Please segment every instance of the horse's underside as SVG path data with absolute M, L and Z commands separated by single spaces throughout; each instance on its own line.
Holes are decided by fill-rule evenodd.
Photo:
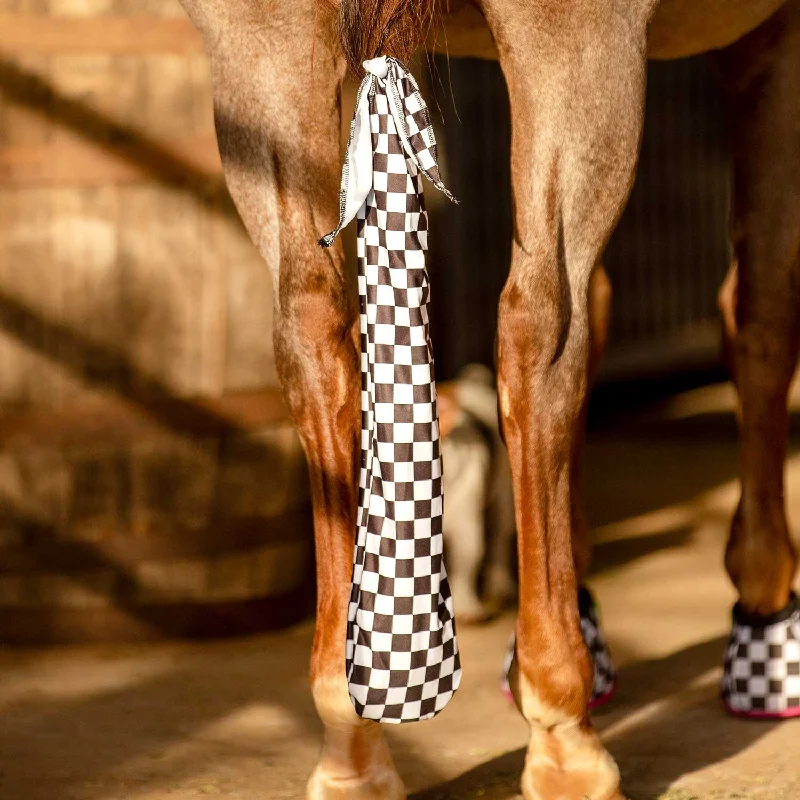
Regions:
M 647 54 L 650 59 L 677 59 L 727 47 L 763 23 L 783 4 L 785 0 L 663 0 L 657 2 L 648 25 L 647 42 Z M 455 57 L 474 57 L 497 60 L 498 53 L 492 33 L 478 5 L 470 0 L 441 0 L 426 37 L 426 44 L 429 49 Z M 602 4 L 584 2 L 580 4 L 590 9 Z
M 513 474 L 519 547 L 519 613 L 513 688 L 518 706 L 530 725 L 531 739 L 521 783 L 526 800 L 605 800 L 621 798 L 617 770 L 592 728 L 586 707 L 592 690 L 592 667 L 579 626 L 578 589 L 588 569 L 589 550 L 579 497 L 579 464 L 587 388 L 604 340 L 607 288 L 599 261 L 633 182 L 642 125 L 646 60 L 717 50 L 717 69 L 729 95 L 733 163 L 732 270 L 721 294 L 726 353 L 739 396 L 742 494 L 724 561 L 746 618 L 755 624 L 789 608 L 796 557 L 784 517 L 783 482 L 787 424 L 786 398 L 800 347 L 800 0 L 564 0 L 478 0 L 475 5 L 453 0 L 444 12 L 423 0 L 341 0 L 243 0 L 183 0 L 202 33 L 212 65 L 219 144 L 229 188 L 250 234 L 275 278 L 275 346 L 280 378 L 307 455 L 313 495 L 318 576 L 317 627 L 311 665 L 312 692 L 326 731 L 323 751 L 307 792 L 312 800 L 395 800 L 405 795 L 378 725 L 357 718 L 348 696 L 344 668 L 345 624 L 355 526 L 360 420 L 357 312 L 339 248 L 320 250 L 315 242 L 336 224 L 339 171 L 340 87 L 346 64 L 384 53 L 402 56 L 425 35 L 425 20 L 440 18 L 428 34 L 428 46 L 500 60 L 511 100 L 514 233 L 510 274 L 500 302 L 496 351 L 500 416 Z

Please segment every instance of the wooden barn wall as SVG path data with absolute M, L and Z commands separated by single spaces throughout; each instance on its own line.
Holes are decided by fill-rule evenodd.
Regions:
M 244 231 L 224 187 L 214 132 L 209 70 L 199 36 L 176 0 L 0 0 L 0 641 L 43 641 L 232 632 L 266 627 L 303 612 L 310 590 L 311 538 L 306 475 L 301 451 L 277 392 L 272 347 L 272 280 Z
M 180 397 L 274 384 L 275 377 L 271 343 L 271 280 L 243 230 L 223 188 L 214 135 L 208 66 L 196 33 L 176 0 L 72 0 L 2 0 L 0 27 L 0 203 L 2 207 L 0 290 L 7 313 L 29 313 L 24 332 L 0 332 L 0 405 L 62 407 L 82 400 L 93 388 L 121 389 L 132 380 L 155 381 Z M 66 345 L 59 329 L 70 332 Z
M 716 363 L 718 355 L 717 290 L 728 267 L 728 170 L 723 102 L 705 57 L 649 65 L 647 108 L 639 172 L 627 207 L 604 257 L 614 290 L 610 341 L 603 368 L 606 377 L 631 377 Z M 429 192 L 432 202 L 432 280 L 433 332 L 438 376 L 449 378 L 471 360 L 492 364 L 498 298 L 508 272 L 512 232 L 508 155 L 511 136 L 506 88 L 498 65 L 476 60 L 447 60 L 437 56 L 430 81 L 443 119 L 439 134 L 446 163 L 445 174 L 461 204 L 451 207 Z

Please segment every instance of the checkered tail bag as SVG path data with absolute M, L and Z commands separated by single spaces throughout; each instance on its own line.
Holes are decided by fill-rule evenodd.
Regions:
M 396 723 L 431 718 L 444 707 L 457 689 L 461 676 L 453 604 L 443 561 L 442 515 L 443 503 L 438 414 L 428 316 L 429 283 L 425 263 L 428 223 L 423 197 L 421 174 L 452 199 L 439 177 L 436 146 L 428 111 L 413 77 L 393 58 L 379 58 L 364 63 L 367 74 L 360 87 L 343 170 L 339 225 L 319 243 L 330 247 L 339 231 L 357 215 L 361 341 L 362 405 L 362 447 L 356 539 L 346 642 L 346 668 L 351 700 L 358 714 L 367 719 Z

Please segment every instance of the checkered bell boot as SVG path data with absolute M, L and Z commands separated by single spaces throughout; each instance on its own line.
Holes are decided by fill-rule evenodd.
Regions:
M 737 603 L 733 610 L 732 628 L 725 655 L 721 692 L 724 705 L 734 715 L 752 718 L 775 719 L 800 716 L 800 606 L 797 596 L 793 594 L 788 605 L 782 610 L 767 618 L 750 615 Z
M 589 702 L 589 709 L 594 709 L 603 705 L 611 699 L 617 687 L 617 673 L 600 624 L 597 606 L 591 593 L 586 587 L 580 587 L 578 601 L 582 634 L 593 660 L 594 668 L 594 683 L 592 695 Z M 516 632 L 514 631 L 511 636 L 504 661 L 501 687 L 510 698 L 511 694 L 509 675 L 515 654 Z
M 610 651 L 601 628 L 597 606 L 591 592 L 585 587 L 580 587 L 579 592 L 579 602 L 580 620 L 583 636 L 593 660 L 594 666 L 594 683 L 592 696 L 589 703 L 589 709 L 596 708 L 606 703 L 614 694 L 617 682 L 617 675 Z

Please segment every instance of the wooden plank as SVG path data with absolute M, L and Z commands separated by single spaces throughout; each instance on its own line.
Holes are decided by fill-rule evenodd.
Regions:
M 2 186 L 0 190 L 0 294 L 21 300 L 37 315 L 43 313 L 53 314 L 58 278 L 48 267 L 52 252 L 51 227 L 51 198 L 46 188 L 20 189 Z M 24 407 L 34 402 L 53 407 L 58 405 L 58 394 L 47 381 L 42 385 L 41 374 L 46 367 L 46 359 L 25 346 L 19 339 L 0 328 L 0 403 Z M 0 97 L 0 142 L 12 146 L 27 145 L 46 148 L 52 139 L 52 127 L 40 113 L 7 102 L 3 93 Z M 20 69 L 47 77 L 49 59 L 23 54 L 16 61 Z M 12 10 L 25 10 L 25 0 L 15 0 Z M 37 96 L 37 101 L 47 107 L 48 99 Z
M 53 55 L 100 53 L 111 55 L 140 55 L 150 53 L 174 53 L 187 54 L 203 52 L 202 38 L 188 17 L 161 17 L 153 15 L 91 16 L 87 17 L 0 13 L 0 51 L 6 54 Z
M 216 231 L 214 247 L 216 252 L 223 254 L 230 252 L 233 256 L 227 258 L 226 284 L 227 314 L 225 366 L 225 389 L 240 389 L 277 382 L 273 345 L 273 275 L 250 241 L 238 220 L 220 220 Z
M 63 458 L 68 479 L 65 508 L 66 521 L 64 537 L 74 537 L 78 531 L 84 540 L 99 541 L 115 538 L 130 538 L 131 456 L 128 448 L 116 448 L 106 442 L 100 446 L 77 451 L 63 450 Z M 24 459 L 28 452 L 22 452 L 19 456 Z M 35 544 L 34 539 L 27 544 Z
M 7 66 L 0 77 L 0 145 L 29 147 L 47 143 L 68 149 L 54 153 L 70 180 L 80 179 L 81 173 L 89 171 L 88 181 L 95 180 L 88 157 L 81 158 L 82 150 L 91 143 L 155 177 L 161 183 L 183 187 L 201 187 L 205 196 L 224 197 L 214 137 L 208 74 L 198 67 L 199 57 L 177 58 L 184 68 L 184 93 L 188 99 L 171 109 L 161 105 L 162 115 L 147 114 L 152 105 L 143 76 L 177 59 L 169 56 L 130 59 L 102 56 L 74 56 L 21 61 Z M 9 155 L 9 168 L 19 169 L 23 176 L 32 171 L 34 177 L 42 172 L 40 165 L 45 156 L 23 149 Z M 177 139 L 176 148 L 162 147 L 162 139 Z M 196 154 L 198 141 L 202 141 L 199 158 Z M 186 158 L 178 148 L 187 148 Z
M 137 161 L 137 142 L 118 141 L 106 147 L 77 138 L 69 139 L 61 138 L 51 146 L 44 144 L 24 144 L 0 146 L 0 184 L 10 187 L 56 186 L 87 187 L 139 183 L 152 180 L 152 164 Z M 202 173 L 209 180 L 221 178 L 222 170 L 215 135 L 202 134 L 177 137 L 159 143 L 165 162 L 171 157 L 181 160 L 187 167 L 187 186 L 194 180 L 192 173 Z
M 311 548 L 310 537 L 273 543 L 243 550 L 223 552 L 203 557 L 132 562 L 125 566 L 110 564 L 104 568 L 92 564 L 64 573 L 42 566 L 19 575 L 0 573 L 0 608 L 98 607 L 140 604 L 144 605 L 186 602 L 201 603 L 227 601 L 245 601 L 252 598 L 285 594 L 303 584 L 307 576 Z
M 53 99 L 40 89 L 49 80 L 49 58 L 34 55 L 18 54 L 9 69 L 4 69 L 0 75 L 2 79 L 0 91 L 0 143 L 5 146 L 22 144 L 31 145 L 41 145 L 51 141 L 52 125 L 47 117 Z M 14 102 L 13 97 L 9 93 L 9 71 L 13 82 L 15 77 L 33 75 L 41 79 L 39 84 L 27 83 L 24 90 L 31 101 L 27 104 Z
M 49 0 L 0 0 L 0 13 L 5 14 L 33 14 L 40 15 L 51 11 Z
M 113 15 L 122 10 L 118 4 L 120 0 L 48 0 L 48 14 L 55 17 L 63 16 L 72 17 L 106 16 Z M 142 9 L 137 9 L 140 13 Z
M 204 279 L 202 267 L 200 236 L 202 197 L 153 183 L 146 185 L 120 188 L 125 212 L 120 219 L 120 254 L 125 266 L 122 276 L 122 292 L 128 307 L 123 313 L 128 357 L 139 370 L 159 381 L 165 391 L 174 395 L 195 396 L 199 393 L 202 355 L 202 336 L 201 301 Z M 135 108 L 137 126 L 158 143 L 165 137 L 195 135 L 196 105 L 201 102 L 209 103 L 210 86 L 193 84 L 190 59 L 182 56 L 147 56 L 139 59 L 137 80 L 139 95 Z
M 245 601 L 206 603 L 193 602 L 134 605 L 122 608 L 111 606 L 100 608 L 73 608 L 54 606 L 43 608 L 4 607 L 0 616 L 0 643 L 20 645 L 61 644 L 83 642 L 157 641 L 172 637 L 206 638 L 220 636 L 248 635 L 296 623 L 313 612 L 313 597 L 308 587 L 313 580 L 313 573 L 305 576 L 303 585 L 289 593 Z
M 60 448 L 32 448 L 21 452 L 3 452 L 0 456 L 0 515 L 2 521 L 2 534 L 0 538 L 0 552 L 8 545 L 13 547 L 15 542 L 21 548 L 25 548 L 33 542 L 57 540 L 66 534 L 66 504 L 69 475 Z
M 200 216 L 200 268 L 203 274 L 203 280 L 200 300 L 202 325 L 201 334 L 202 364 L 197 377 L 199 393 L 214 396 L 220 395 L 226 388 L 226 367 L 228 314 L 227 279 L 230 262 L 236 260 L 240 251 L 254 248 L 249 239 L 242 231 L 238 218 L 217 213 L 216 205 L 210 202 L 202 204 Z
M 0 541 L 0 575 L 28 573 L 38 571 L 70 571 L 100 567 L 112 563 L 124 568 L 146 560 L 205 557 L 245 550 L 251 550 L 271 544 L 292 542 L 304 550 L 310 542 L 312 530 L 310 504 L 306 495 L 305 502 L 295 507 L 288 507 L 275 515 L 246 518 L 215 519 L 213 524 L 201 529 L 184 529 L 173 525 L 154 530 L 146 537 L 118 537 L 89 542 L 76 538 L 54 538 L 3 545 Z
M 204 397 L 185 398 L 141 397 L 134 401 L 121 399 L 114 395 L 95 395 L 57 411 L 35 408 L 21 411 L 5 410 L 0 416 L 0 448 L 5 452 L 37 448 L 92 447 L 106 445 L 129 445 L 138 441 L 156 440 L 168 435 L 211 438 L 227 434 L 248 432 L 267 427 L 291 425 L 288 413 L 278 388 L 266 387 L 250 391 L 228 392 L 216 398 Z
M 56 345 L 52 332 L 39 323 L 41 319 L 53 319 L 58 304 L 60 276 L 52 270 L 52 195 L 46 188 L 0 190 L 0 309 L 4 314 L 10 305 L 22 304 L 29 312 L 20 331 L 10 331 L 7 325 L 0 325 L 0 404 L 24 407 L 33 404 L 55 407 L 59 404 L 60 396 L 54 383 L 54 372 L 50 354 Z M 32 348 L 27 342 L 36 342 Z
M 125 331 L 119 326 L 120 312 L 125 300 L 119 292 L 118 219 L 122 212 L 115 187 L 108 185 L 95 187 L 51 188 L 53 249 L 51 269 L 60 279 L 60 304 L 58 323 L 86 341 L 94 342 L 103 350 L 118 348 Z M 118 365 L 102 357 L 98 358 L 88 347 L 77 357 L 74 349 L 61 343 L 55 352 L 55 361 L 62 378 L 62 398 L 64 403 L 80 402 L 85 396 L 87 388 L 86 374 L 92 375 L 93 383 L 103 386 L 116 386 L 120 379 Z

